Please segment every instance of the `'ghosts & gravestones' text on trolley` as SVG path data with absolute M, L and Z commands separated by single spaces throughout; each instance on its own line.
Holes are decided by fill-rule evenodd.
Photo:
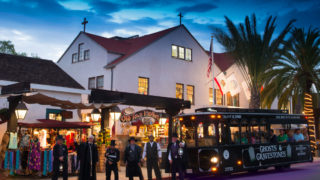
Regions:
M 228 174 L 246 171 L 253 171 L 274 166 L 277 168 L 290 167 L 291 164 L 313 161 L 308 134 L 307 121 L 304 115 L 290 114 L 283 110 L 240 109 L 226 108 L 204 108 L 197 109 L 195 113 L 178 115 L 174 118 L 173 127 L 173 132 L 177 133 L 180 139 L 186 143 L 188 160 L 187 169 L 187 173 L 197 173 Z

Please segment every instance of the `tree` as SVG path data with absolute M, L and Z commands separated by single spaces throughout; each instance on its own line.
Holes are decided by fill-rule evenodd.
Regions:
M 11 41 L 0 41 L 0 53 L 11 54 L 17 54 L 15 50 L 14 46 Z
M 276 23 L 275 25 L 276 17 L 271 16 L 267 19 L 263 34 L 260 35 L 257 30 L 256 16 L 253 14 L 250 19 L 247 15 L 244 23 L 240 23 L 238 27 L 227 17 L 225 17 L 226 20 L 227 32 L 217 28 L 215 30 L 215 36 L 220 44 L 222 44 L 226 51 L 232 55 L 236 62 L 251 92 L 251 96 L 249 106 L 251 108 L 260 108 L 261 103 L 260 100 L 260 90 L 264 83 L 262 80 L 262 76 L 267 68 L 269 67 L 272 62 L 280 58 L 285 49 L 283 45 L 286 37 L 292 26 L 293 20 L 290 21 L 280 33 L 277 37 L 274 37 L 274 32 L 276 28 Z
M 264 106 L 270 107 L 273 100 L 277 98 L 279 99 L 278 104 L 279 109 L 288 103 L 291 98 L 294 106 L 298 101 L 303 103 L 304 111 L 308 118 L 310 130 L 310 139 L 311 143 L 315 143 L 314 141 L 315 125 L 313 113 L 314 105 L 312 94 L 317 95 L 320 89 L 320 32 L 316 29 L 309 28 L 307 32 L 301 28 L 294 28 L 291 34 L 292 36 L 288 42 L 288 51 L 284 54 L 282 58 L 274 62 L 272 67 L 269 68 L 264 76 L 266 85 L 262 93 L 262 101 Z
M 14 45 L 11 41 L 0 41 L 0 53 L 10 54 L 15 55 L 24 56 L 28 56 L 28 54 L 24 52 L 16 52 Z M 30 57 L 37 58 L 41 58 L 35 53 L 31 53 Z

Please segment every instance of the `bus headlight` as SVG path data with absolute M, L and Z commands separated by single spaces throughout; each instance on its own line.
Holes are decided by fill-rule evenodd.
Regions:
M 218 158 L 217 157 L 213 157 L 209 160 L 213 163 L 217 163 L 218 162 Z

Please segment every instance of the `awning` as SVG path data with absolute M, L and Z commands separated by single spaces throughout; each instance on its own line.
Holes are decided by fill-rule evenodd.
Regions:
M 94 125 L 92 123 L 80 122 L 65 122 L 53 120 L 43 119 L 38 119 L 36 123 L 28 123 L 18 122 L 18 126 L 22 127 L 31 128 L 46 128 L 51 129 L 55 128 L 68 129 L 74 129 L 89 128 Z
M 63 109 L 87 109 L 102 108 L 106 108 L 114 106 L 120 104 L 118 103 L 110 103 L 96 104 L 92 104 L 74 103 L 67 100 L 61 100 L 39 93 L 35 93 L 37 94 L 28 95 L 30 96 L 24 95 L 22 97 L 22 101 L 28 104 L 35 104 L 48 105 L 60 107 Z

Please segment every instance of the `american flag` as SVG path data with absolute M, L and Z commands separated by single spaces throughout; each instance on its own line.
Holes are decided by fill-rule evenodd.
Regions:
M 213 58 L 213 38 L 211 38 L 210 49 L 210 56 L 208 61 L 208 65 L 207 76 L 209 79 L 211 71 L 212 70 Z

